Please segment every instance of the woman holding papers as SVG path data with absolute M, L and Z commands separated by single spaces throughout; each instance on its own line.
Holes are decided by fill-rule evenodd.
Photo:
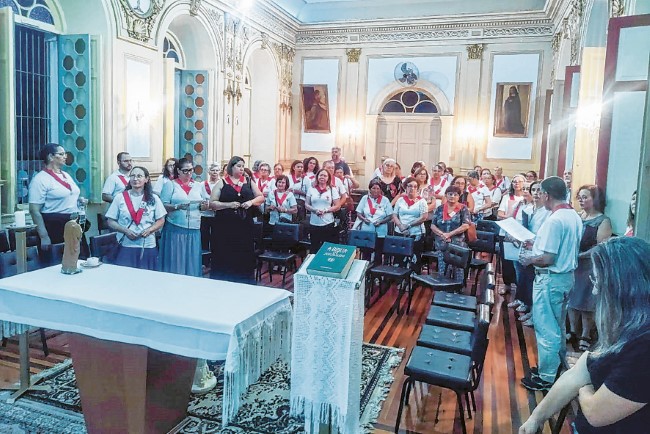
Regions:
M 153 194 L 149 173 L 147 169 L 140 166 L 132 167 L 129 177 L 129 183 L 121 194 L 116 195 L 106 214 L 107 223 L 110 228 L 118 233 L 119 245 L 113 264 L 142 269 L 158 270 L 158 250 L 156 246 L 155 232 L 163 227 L 166 211 L 159 197 Z
M 526 181 L 524 175 L 517 175 L 513 177 L 508 194 L 504 195 L 498 209 L 498 220 L 503 220 L 515 216 L 524 204 L 524 184 Z M 501 241 L 499 254 L 502 267 L 502 278 L 505 286 L 499 289 L 499 294 L 503 295 L 510 292 L 512 283 L 515 283 L 516 277 L 513 261 L 516 258 L 506 259 L 504 254 L 505 246 Z M 506 236 L 502 230 L 500 236 Z M 516 251 L 513 247 L 511 250 Z
M 382 182 L 379 178 L 375 178 L 369 182 L 369 194 L 362 197 L 356 209 L 357 214 L 357 218 L 360 222 L 359 226 L 355 229 L 366 231 L 371 231 L 376 232 L 377 237 L 375 247 L 375 253 L 374 264 L 381 264 L 384 239 L 388 232 L 388 223 L 391 219 L 393 211 L 389 198 L 382 194 Z M 366 257 L 362 259 L 370 259 Z
M 208 202 L 204 200 L 203 190 L 204 184 L 193 180 L 192 175 L 194 170 L 192 162 L 186 158 L 181 158 L 174 169 L 175 178 L 164 185 L 160 197 L 168 213 L 160 241 L 161 259 L 161 271 L 200 277 L 202 275 L 201 258 L 200 212 L 208 209 Z

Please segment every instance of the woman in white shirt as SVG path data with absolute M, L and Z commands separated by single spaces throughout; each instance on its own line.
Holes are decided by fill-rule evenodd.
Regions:
M 374 264 L 380 264 L 382 256 L 384 239 L 388 232 L 388 222 L 392 219 L 393 209 L 388 198 L 382 194 L 382 183 L 380 179 L 375 178 L 369 182 L 369 194 L 362 197 L 356 209 L 357 218 L 360 222 L 357 228 L 359 230 L 376 232 L 377 237 L 374 252 L 375 250 Z M 368 260 L 369 257 L 362 258 Z
M 163 228 L 160 244 L 161 262 L 161 271 L 200 277 L 202 273 L 200 225 L 201 211 L 208 210 L 208 203 L 205 199 L 202 191 L 204 187 L 203 183 L 194 181 L 192 177 L 194 168 L 192 163 L 189 159 L 181 158 L 175 168 L 175 179 L 165 184 L 160 196 L 163 203 L 168 213 L 166 222 Z
M 286 175 L 283 175 L 276 177 L 276 188 L 265 198 L 265 210 L 270 213 L 269 221 L 269 225 L 274 226 L 277 222 L 286 223 L 292 223 L 293 215 L 297 214 L 297 203 L 294 195 L 291 191 L 287 191 L 287 187 L 289 183 L 289 179 Z
M 487 187 L 486 187 L 480 183 L 478 171 L 470 171 L 468 174 L 469 185 L 467 189 L 468 191 L 468 207 L 472 216 L 472 220 L 475 221 L 482 219 L 486 211 L 491 209 L 492 205 L 491 194 Z
M 524 185 L 526 181 L 524 175 L 517 175 L 513 177 L 508 194 L 503 196 L 498 211 L 498 219 L 501 220 L 516 216 L 519 210 L 524 203 Z M 500 249 L 500 256 L 502 267 L 502 278 L 505 286 L 499 289 L 499 294 L 503 295 L 511 291 L 511 284 L 515 283 L 516 277 L 514 266 L 512 260 L 505 259 L 504 254 L 505 247 L 503 242 L 501 242 Z M 506 236 L 502 230 L 501 236 Z M 512 251 L 517 250 L 512 247 Z
M 132 168 L 129 177 L 129 183 L 123 192 L 115 196 L 106 214 L 107 223 L 110 228 L 118 233 L 119 243 L 118 251 L 112 263 L 123 266 L 142 269 L 158 270 L 158 250 L 156 246 L 155 233 L 163 227 L 165 218 L 167 213 L 159 197 L 153 194 L 148 170 L 140 165 Z
M 395 230 L 397 234 L 410 237 L 414 239 L 414 256 L 416 260 L 413 266 L 414 271 L 419 273 L 421 265 L 421 253 L 423 249 L 424 243 L 425 228 L 424 223 L 428 218 L 427 203 L 423 198 L 418 195 L 418 182 L 414 177 L 409 177 L 404 182 L 406 190 L 406 194 L 402 195 L 396 202 L 392 219 L 395 225 Z
M 484 184 L 490 193 L 491 203 L 492 201 L 492 206 L 484 211 L 483 215 L 485 220 L 496 220 L 496 214 L 502 198 L 502 193 L 501 189 L 496 186 L 496 179 L 494 175 L 490 173 L 488 169 L 483 169 L 483 174 L 482 176 Z
M 177 163 L 178 163 L 178 159 L 174 158 L 170 158 L 165 161 L 162 172 L 161 176 L 158 177 L 153 187 L 153 193 L 159 196 L 161 192 L 164 185 L 175 178 L 174 169 Z
M 338 189 L 331 187 L 331 176 L 328 171 L 324 169 L 320 169 L 316 175 L 316 185 L 309 188 L 306 198 L 306 209 L 311 213 L 310 220 L 310 229 L 311 251 L 315 254 L 325 241 L 335 243 L 337 240 L 337 229 L 335 225 L 334 213 L 340 209 L 339 202 L 340 197 Z

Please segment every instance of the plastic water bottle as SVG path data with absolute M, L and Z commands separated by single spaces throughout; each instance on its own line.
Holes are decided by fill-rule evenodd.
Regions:
M 86 222 L 86 201 L 83 197 L 79 197 L 78 202 L 78 207 L 79 225 L 83 227 L 85 226 Z

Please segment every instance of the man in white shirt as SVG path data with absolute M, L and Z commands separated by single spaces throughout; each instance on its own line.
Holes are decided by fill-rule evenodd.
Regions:
M 501 189 L 503 195 L 510 189 L 511 182 L 508 177 L 503 175 L 503 171 L 502 167 L 498 166 L 494 168 L 494 173 L 496 180 L 495 186 Z
M 102 200 L 106 202 L 111 203 L 116 195 L 121 194 L 125 189 L 128 184 L 129 180 L 128 181 L 129 174 L 132 168 L 132 159 L 129 153 L 125 152 L 119 152 L 117 156 L 118 169 L 108 176 L 104 184 L 102 191 Z
M 522 385 L 528 389 L 538 391 L 549 390 L 553 383 L 561 361 L 560 351 L 565 349 L 565 329 L 568 295 L 574 284 L 574 272 L 578 263 L 579 246 L 583 229 L 582 220 L 572 207 L 566 203 L 567 186 L 560 177 L 550 177 L 541 182 L 542 196 L 545 202 L 545 207 L 552 212 L 539 229 L 532 248 L 532 256 L 523 256 L 519 261 L 525 266 L 531 264 L 535 266 L 535 278 L 533 286 L 533 305 L 532 310 L 538 353 L 539 366 L 537 370 L 531 369 L 531 373 L 522 380 Z

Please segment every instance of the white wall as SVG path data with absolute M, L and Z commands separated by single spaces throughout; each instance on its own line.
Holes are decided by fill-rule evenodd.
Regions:
M 532 158 L 533 140 L 533 133 L 535 126 L 538 88 L 540 55 L 536 53 L 531 54 L 498 54 L 493 56 L 489 124 L 488 137 L 487 158 L 496 159 L 517 159 L 526 160 Z M 497 84 L 505 82 L 532 82 L 531 97 L 529 113 L 528 136 L 523 138 L 494 137 L 494 126 L 496 91 Z
M 337 124 L 337 113 L 339 90 L 339 59 L 312 59 L 304 58 L 302 66 L 302 80 L 299 84 L 313 85 L 324 84 L 328 86 L 328 99 L 330 123 L 330 133 L 305 133 L 303 126 L 303 118 L 304 108 L 300 102 L 299 106 L 299 123 L 296 123 L 300 129 L 301 133 L 300 139 L 301 151 L 329 152 L 336 142 Z M 298 97 L 300 100 L 301 96 L 298 89 Z
M 251 55 L 248 65 L 251 75 L 251 83 L 252 87 L 251 100 L 250 146 L 251 162 L 260 159 L 272 164 L 276 161 L 277 137 L 278 90 L 279 85 L 274 63 L 267 50 L 257 50 Z

